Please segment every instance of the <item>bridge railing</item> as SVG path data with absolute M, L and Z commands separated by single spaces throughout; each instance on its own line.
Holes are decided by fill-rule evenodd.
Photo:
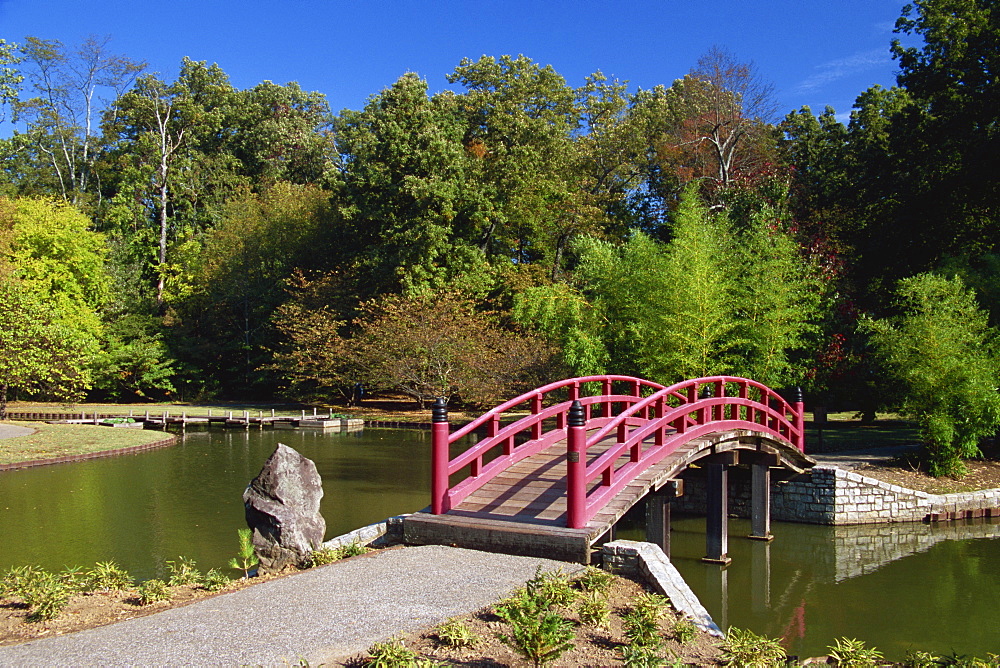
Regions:
M 510 466 L 566 438 L 567 415 L 573 401 L 579 401 L 590 424 L 595 427 L 601 426 L 650 394 L 663 390 L 663 385 L 636 377 L 617 375 L 599 375 L 561 380 L 525 393 L 494 408 L 468 424 L 451 433 L 446 408 L 442 403 L 435 404 L 432 415 L 432 513 L 439 514 L 448 511 Z M 486 434 L 477 444 L 452 458 L 450 452 L 452 444 L 478 430 Z M 451 485 L 451 478 L 466 468 L 467 476 Z
M 577 409 L 571 416 L 567 439 L 567 524 L 572 528 L 581 528 L 641 473 L 693 439 L 715 432 L 743 429 L 763 434 L 804 452 L 804 408 L 800 395 L 790 402 L 773 389 L 753 380 L 729 376 L 715 376 L 684 381 L 663 389 L 630 406 L 613 419 L 593 430 L 591 423 L 577 415 L 583 409 Z M 591 454 L 599 443 L 606 448 L 603 452 Z M 607 441 L 613 437 L 616 441 L 608 448 Z
M 435 405 L 432 432 L 432 513 L 445 513 L 510 466 L 566 438 L 567 446 L 567 525 L 579 529 L 642 472 L 693 439 L 714 432 L 745 428 L 804 451 L 803 405 L 800 396 L 790 402 L 765 385 L 749 379 L 729 376 L 698 378 L 667 386 L 628 376 L 595 376 L 558 381 L 524 394 L 501 405 L 454 432 L 450 432 L 445 405 Z M 485 429 L 486 435 L 479 443 L 451 459 L 449 446 L 477 429 Z M 465 469 L 468 474 L 451 486 L 451 478 Z M 600 388 L 591 395 L 584 391 L 596 385 Z M 627 394 L 615 390 L 615 386 L 625 385 Z M 598 443 L 606 450 L 598 453 Z

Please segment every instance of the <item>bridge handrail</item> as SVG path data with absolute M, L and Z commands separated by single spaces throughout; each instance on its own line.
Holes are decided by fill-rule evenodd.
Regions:
M 672 385 L 629 406 L 590 435 L 584 429 L 568 434 L 567 447 L 570 454 L 567 479 L 567 506 L 568 526 L 575 528 L 582 527 L 621 489 L 650 466 L 655 464 L 682 443 L 714 430 L 749 429 L 766 433 L 803 452 L 804 448 L 803 406 L 800 399 L 793 404 L 769 387 L 751 379 L 729 376 L 714 376 L 685 381 Z M 589 463 L 586 454 L 591 447 L 611 436 L 616 433 L 618 442 Z M 626 434 L 626 428 L 637 415 L 647 414 L 651 407 L 657 407 L 657 416 Z M 737 384 L 740 396 L 726 396 L 726 384 Z M 670 396 L 681 398 L 681 405 L 667 407 L 662 403 Z M 655 433 L 656 444 L 643 451 L 642 442 Z M 714 395 L 698 398 L 698 390 L 714 386 Z M 615 469 L 616 462 L 627 453 L 630 461 Z M 760 400 L 749 398 L 751 388 L 759 390 Z M 600 476 L 602 482 L 588 492 L 588 486 Z M 746 421 L 741 416 L 740 406 L 748 407 Z M 687 416 L 696 412 L 697 418 L 689 425 Z M 664 431 L 668 426 L 677 430 L 668 437 Z M 727 418 L 727 406 L 735 406 Z
M 665 388 L 662 384 L 632 376 L 609 374 L 587 376 L 560 380 L 529 391 L 503 403 L 451 433 L 446 420 L 438 422 L 436 417 L 432 429 L 432 512 L 441 513 L 460 502 L 467 495 L 509 466 L 533 453 L 525 450 L 514 453 L 513 439 L 520 432 L 532 430 L 532 439 L 540 440 L 542 420 L 556 416 L 563 433 L 565 432 L 565 416 L 573 400 L 578 399 L 587 404 L 631 403 L 639 399 L 644 388 L 656 392 Z M 449 445 L 485 425 L 491 433 L 487 437 L 452 460 L 449 451 Z M 523 417 L 511 425 L 499 426 L 500 417 L 509 410 L 530 401 L 532 414 Z M 449 487 L 449 476 L 469 464 L 473 465 L 476 485 L 458 483 L 453 487 Z M 482 466 L 481 457 L 500 443 L 505 443 L 502 466 Z M 542 405 L 546 396 L 564 388 L 569 388 L 567 400 L 543 410 Z M 601 383 L 601 393 L 580 398 L 580 387 L 587 383 Z M 634 395 L 613 394 L 612 389 L 615 382 L 632 383 Z M 608 407 L 605 417 L 611 417 Z
M 724 392 L 726 383 L 744 384 L 748 388 L 754 388 L 764 393 L 761 401 L 748 400 L 749 403 L 740 405 L 752 405 L 768 412 L 789 425 L 794 435 L 801 437 L 792 443 L 800 452 L 804 450 L 803 433 L 798 433 L 798 429 L 787 420 L 787 414 L 796 415 L 794 407 L 776 391 L 757 381 L 745 378 L 732 376 L 714 376 L 683 381 L 674 384 L 646 397 L 624 410 L 592 436 L 588 436 L 588 445 L 599 442 L 619 426 L 621 421 L 655 404 L 670 395 L 679 398 L 686 403 L 672 409 L 687 408 L 687 412 L 692 412 L 702 406 L 719 406 L 741 404 L 736 399 L 743 399 L 747 397 L 731 397 L 724 394 L 719 394 L 691 402 L 689 397 L 682 395 L 681 390 L 693 387 L 698 388 L 714 384 Z M 772 399 L 780 401 L 781 405 L 777 409 L 769 404 Z M 730 401 L 712 401 L 719 398 Z
M 566 438 L 567 442 L 567 507 L 570 527 L 581 527 L 625 484 L 682 443 L 712 430 L 743 428 L 767 433 L 803 452 L 804 448 L 804 427 L 801 399 L 792 404 L 770 387 L 751 379 L 722 375 L 687 380 L 667 386 L 636 377 L 619 375 L 597 375 L 562 380 L 531 390 L 496 407 L 451 433 L 444 404 L 436 405 L 432 429 L 432 513 L 445 513 L 508 467 Z M 452 460 L 448 446 L 485 425 L 487 436 Z M 615 431 L 619 442 L 588 464 L 587 449 L 606 438 Z M 509 410 L 530 401 L 530 413 L 502 426 L 500 419 Z M 568 387 L 567 400 L 544 407 L 546 396 Z M 600 382 L 600 394 L 580 397 L 581 385 Z M 642 440 L 655 433 L 657 446 L 670 441 L 672 448 L 642 448 Z M 452 487 L 449 478 L 467 466 L 471 472 Z M 630 394 L 614 394 L 614 383 L 631 383 Z M 570 425 L 571 407 L 579 401 L 578 424 Z M 726 396 L 727 383 L 739 386 L 739 396 Z M 630 461 L 616 468 L 616 461 L 631 448 Z M 498 446 L 503 450 L 486 464 L 484 456 Z M 556 426 L 543 433 L 543 421 L 555 418 Z M 586 487 L 600 475 L 603 481 L 588 494 Z M 589 416 L 592 405 L 601 405 L 600 416 Z M 514 438 L 527 431 L 528 440 L 517 444 Z M 713 388 L 711 396 L 697 396 L 708 388 Z M 747 420 L 742 420 L 742 406 L 747 406 Z M 680 402 L 676 407 L 666 402 L 672 398 Z M 750 399 L 752 389 L 760 399 Z M 596 429 L 588 439 L 587 428 Z M 654 392 L 643 398 L 643 390 Z
M 665 386 L 655 382 L 631 376 L 617 375 L 596 375 L 566 379 L 554 382 L 527 392 L 503 403 L 470 422 L 449 435 L 449 443 L 454 442 L 471 433 L 485 424 L 494 417 L 498 417 L 512 408 L 535 398 L 543 398 L 547 395 L 561 388 L 581 385 L 585 383 L 598 382 L 639 382 L 642 386 L 646 386 L 658 391 L 664 389 Z M 570 401 L 579 397 L 571 397 Z M 605 395 L 591 395 L 597 397 Z

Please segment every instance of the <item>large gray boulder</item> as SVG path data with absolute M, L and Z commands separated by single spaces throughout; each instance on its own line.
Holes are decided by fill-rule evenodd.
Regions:
M 277 572 L 289 565 L 300 565 L 316 547 L 323 542 L 326 528 L 325 521 L 318 511 L 323 493 L 321 480 L 314 463 L 290 447 L 279 443 L 256 478 L 249 484 L 243 496 L 247 523 L 253 532 L 253 544 L 260 562 L 259 570 L 262 574 Z

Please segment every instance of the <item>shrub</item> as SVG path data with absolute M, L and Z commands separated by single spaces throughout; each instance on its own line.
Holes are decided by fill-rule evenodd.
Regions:
M 856 639 L 838 638 L 829 648 L 829 656 L 835 660 L 839 666 L 858 668 L 868 668 L 877 666 L 884 656 L 876 648 L 866 648 L 864 642 Z
M 667 660 L 659 654 L 659 645 L 648 646 L 628 644 L 621 647 L 619 650 L 622 656 L 623 665 L 627 668 L 657 668 L 667 664 Z M 679 662 L 675 665 L 685 665 Z
M 325 565 L 347 558 L 364 554 L 372 550 L 357 541 L 353 542 L 336 548 L 327 548 L 314 550 L 309 556 L 306 561 L 306 567 L 309 568 Z
M 472 632 L 468 625 L 456 619 L 451 619 L 437 627 L 436 632 L 438 638 L 441 643 L 453 647 L 464 647 L 473 645 L 479 638 Z
M 577 614 L 582 623 L 598 627 L 602 627 L 606 625 L 609 619 L 610 613 L 606 599 L 601 596 L 597 591 L 588 591 L 580 602 L 577 608 Z
M 672 631 L 675 639 L 682 644 L 690 642 L 695 636 L 697 632 L 697 627 L 689 618 L 679 618 L 674 624 Z
M 588 566 L 584 573 L 580 576 L 576 578 L 575 582 L 585 591 L 590 592 L 597 592 L 605 595 L 614 581 L 614 575 L 606 571 L 590 566 Z
M 2 590 L 5 595 L 20 598 L 29 609 L 28 621 L 42 621 L 55 618 L 64 608 L 77 588 L 71 578 L 65 578 L 35 566 L 27 565 L 20 567 L 12 567 L 4 576 Z
M 915 419 L 919 425 L 924 443 L 924 458 L 931 476 L 961 476 L 965 471 L 963 460 L 980 454 L 978 446 L 980 440 L 993 434 L 1000 423 L 1000 397 L 995 390 L 1000 384 L 1000 368 L 996 348 L 996 332 L 988 324 L 988 315 L 977 306 L 975 296 L 957 277 L 951 280 L 928 273 L 901 280 L 896 294 L 902 314 L 898 318 L 867 322 L 876 352 L 901 389 L 899 400 L 903 413 Z
M 231 581 L 229 577 L 217 569 L 213 568 L 206 572 L 199 583 L 202 588 L 208 591 L 218 591 L 226 587 Z
M 624 634 L 631 645 L 650 647 L 657 647 L 662 644 L 659 626 L 657 618 L 651 617 L 648 613 L 636 609 L 632 609 L 622 617 L 623 621 Z
M 783 663 L 785 659 L 785 652 L 778 640 L 758 635 L 750 631 L 732 627 L 729 631 L 723 644 L 723 651 L 722 658 L 726 665 L 738 666 L 748 668 L 763 668 Z
M 370 657 L 365 661 L 364 665 L 370 668 L 428 668 L 439 665 L 432 661 L 420 658 L 416 653 L 408 649 L 397 638 L 381 643 L 375 643 L 369 650 Z
M 166 582 L 158 579 L 152 579 L 142 583 L 139 587 L 137 591 L 139 603 L 144 606 L 160 601 L 168 601 L 172 598 L 172 593 Z
M 91 591 L 122 591 L 133 587 L 133 579 L 125 570 L 120 568 L 113 560 L 105 562 L 98 562 L 88 574 L 87 585 Z
M 168 582 L 169 586 L 193 585 L 198 584 L 202 581 L 202 576 L 196 567 L 196 562 L 192 559 L 180 556 L 177 561 L 169 560 L 166 563 L 167 567 L 170 572 L 170 576 Z
M 575 631 L 572 623 L 556 613 L 549 611 L 532 611 L 515 608 L 516 612 L 510 613 L 505 620 L 511 627 L 511 635 L 501 634 L 499 636 L 502 641 L 531 662 L 535 668 L 549 664 L 559 658 L 563 653 L 572 648 Z
M 661 595 L 650 593 L 644 593 L 637 597 L 633 607 L 635 612 L 657 622 L 664 617 L 669 607 L 669 603 L 667 599 Z

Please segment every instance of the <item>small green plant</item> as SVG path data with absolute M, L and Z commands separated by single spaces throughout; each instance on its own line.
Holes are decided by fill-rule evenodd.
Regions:
M 142 583 L 138 588 L 137 592 L 139 603 L 144 606 L 160 601 L 168 601 L 172 598 L 172 593 L 167 583 L 158 579 L 152 579 Z
M 31 611 L 27 617 L 28 621 L 41 621 L 53 619 L 65 608 L 76 589 L 69 583 L 58 575 L 39 569 L 23 590 L 22 596 Z
M 306 567 L 309 568 L 325 565 L 347 558 L 364 554 L 372 550 L 357 541 L 354 542 L 334 548 L 325 548 L 314 550 L 306 560 Z
M 226 587 L 230 582 L 230 578 L 219 570 L 213 568 L 206 572 L 198 584 L 207 591 L 218 591 Z
M 450 619 L 437 627 L 436 634 L 440 642 L 445 645 L 453 647 L 465 647 L 473 645 L 479 639 L 464 622 L 456 619 Z
M 364 665 L 370 668 L 429 668 L 440 665 L 435 662 L 420 657 L 413 651 L 407 648 L 398 639 L 391 639 L 381 643 L 376 643 L 368 650 L 370 657 L 365 661 Z
M 659 654 L 660 645 L 642 645 L 628 644 L 619 648 L 623 665 L 627 668 L 656 668 L 667 665 L 667 660 Z
M 344 559 L 365 554 L 372 550 L 356 540 L 348 544 L 342 546 L 336 549 L 340 556 L 339 558 Z
M 581 622 L 585 624 L 597 627 L 603 627 L 607 625 L 609 619 L 610 613 L 606 599 L 596 590 L 589 590 L 583 597 L 579 603 L 577 609 L 577 614 Z
M 184 557 L 180 555 L 177 560 L 167 560 L 166 564 L 170 574 L 168 581 L 169 586 L 193 585 L 201 583 L 202 577 L 201 573 L 197 570 L 195 560 Z
M 855 668 L 868 668 L 876 666 L 883 658 L 881 652 L 874 648 L 866 648 L 864 642 L 856 639 L 838 638 L 829 648 L 829 656 L 835 660 L 839 666 Z
M 689 618 L 683 617 L 676 620 L 673 626 L 672 632 L 675 639 L 681 644 L 685 644 L 693 640 L 697 632 L 697 626 Z
M 79 566 L 73 567 L 66 567 L 58 574 L 58 578 L 71 592 L 76 593 L 87 591 L 89 590 L 87 573 Z
M 87 573 L 87 585 L 91 591 L 122 591 L 133 587 L 133 580 L 130 575 L 113 561 L 99 562 Z
M 729 631 L 723 644 L 722 658 L 726 665 L 739 666 L 747 668 L 762 668 L 784 663 L 785 659 L 785 652 L 778 640 L 765 637 L 746 630 L 733 627 Z
M 638 613 L 651 619 L 657 621 L 663 618 L 669 608 L 669 603 L 667 599 L 660 595 L 652 593 L 643 593 L 637 597 L 633 605 L 633 609 Z
M 624 634 L 631 645 L 650 647 L 657 647 L 663 643 L 657 619 L 649 615 L 647 611 L 642 611 L 638 609 L 632 609 L 622 617 Z
M 585 591 L 590 592 L 597 592 L 606 595 L 612 583 L 614 582 L 615 576 L 609 572 L 590 566 L 588 566 L 583 574 L 576 578 L 575 582 Z
M 498 638 L 532 663 L 535 668 L 551 663 L 572 647 L 575 631 L 573 624 L 561 616 L 551 611 L 532 611 L 521 609 L 506 619 L 511 628 L 511 635 L 500 634 Z
M 243 570 L 245 578 L 249 578 L 249 573 L 259 562 L 255 552 L 252 540 L 252 531 L 248 528 L 238 530 L 239 539 L 238 552 L 236 557 L 232 558 L 229 562 L 229 567 L 236 570 Z
M 934 668 L 941 665 L 937 655 L 924 651 L 911 649 L 907 651 L 904 664 L 908 668 Z
M 27 621 L 42 621 L 55 618 L 78 590 L 75 580 L 79 569 L 70 569 L 69 575 L 64 577 L 65 573 L 57 575 L 36 566 L 27 565 L 20 567 L 12 567 L 4 576 L 2 588 L 5 595 L 20 598 L 29 609 Z

